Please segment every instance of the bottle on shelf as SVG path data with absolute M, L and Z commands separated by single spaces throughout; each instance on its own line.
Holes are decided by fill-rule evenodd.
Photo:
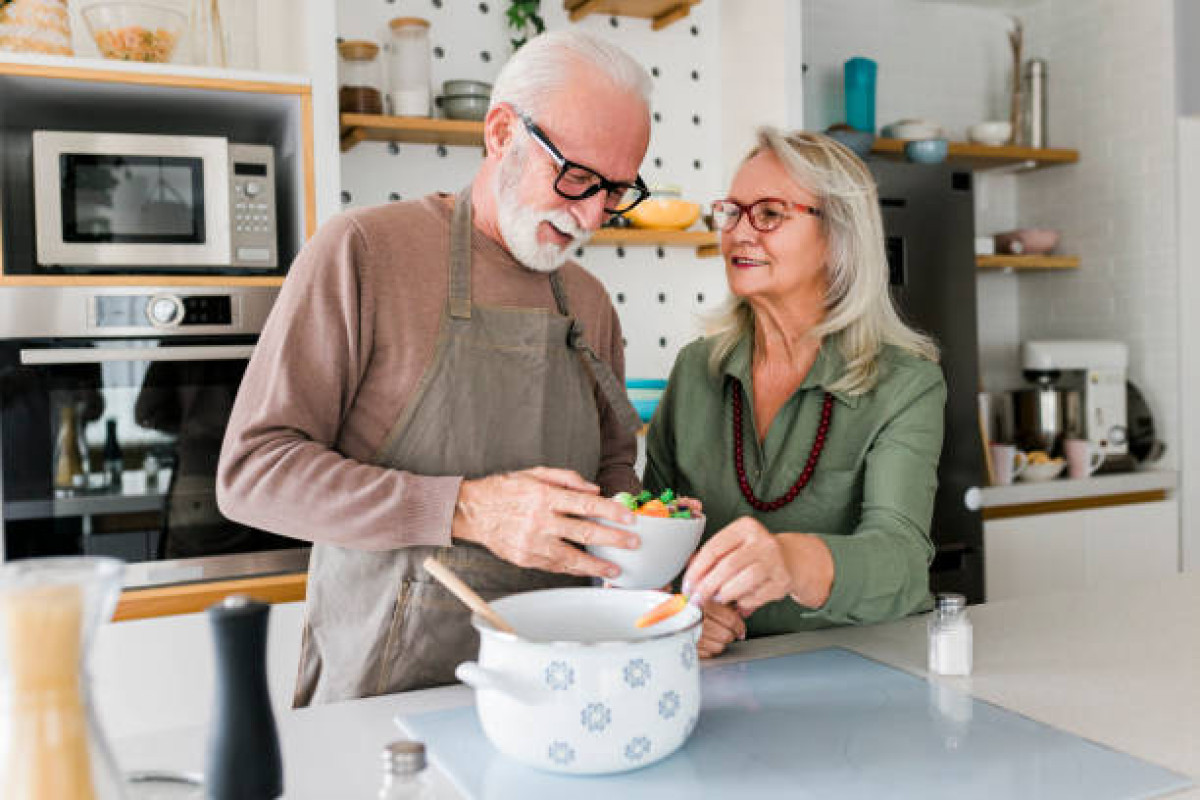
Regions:
M 110 418 L 106 420 L 106 437 L 103 452 L 103 467 L 105 475 L 105 484 L 114 491 L 120 491 L 122 486 L 122 476 L 124 464 L 122 451 L 117 438 L 116 426 L 118 420 Z
M 425 771 L 426 763 L 425 746 L 421 741 L 399 740 L 387 744 L 382 752 L 383 781 L 376 800 L 429 800 L 433 797 L 432 789 Z
M 67 492 L 87 487 L 87 456 L 83 438 L 80 434 L 77 411 L 72 403 L 65 403 L 59 407 L 59 422 L 54 457 L 54 486 L 56 490 Z

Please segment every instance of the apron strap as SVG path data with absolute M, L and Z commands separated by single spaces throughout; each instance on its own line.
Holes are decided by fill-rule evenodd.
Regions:
M 448 312 L 451 317 L 459 319 L 471 319 L 471 259 L 472 227 L 471 185 L 468 185 L 457 195 L 451 221 L 450 234 Z
M 584 337 L 584 325 L 570 314 L 568 297 L 559 272 L 550 273 L 550 282 L 559 312 L 570 319 L 567 344 L 572 349 L 582 353 L 584 364 L 596 382 L 606 403 L 616 416 L 618 425 L 624 430 L 636 433 L 641 427 L 641 419 L 614 373 L 608 364 L 597 356 Z

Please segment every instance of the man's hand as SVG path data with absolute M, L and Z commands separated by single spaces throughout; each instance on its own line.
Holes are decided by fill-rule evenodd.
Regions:
M 462 482 L 451 529 L 452 537 L 484 546 L 498 557 L 522 567 L 589 577 L 612 578 L 620 574 L 619 568 L 567 543 L 602 545 L 634 550 L 640 543 L 637 534 L 586 520 L 580 517 L 596 517 L 627 525 L 634 523 L 634 515 L 621 505 L 599 496 L 599 488 L 572 471 L 540 467 Z

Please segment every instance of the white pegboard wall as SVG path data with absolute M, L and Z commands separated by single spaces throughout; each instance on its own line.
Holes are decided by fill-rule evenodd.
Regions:
M 543 0 L 542 14 L 550 31 L 573 25 L 618 44 L 644 65 L 654 78 L 652 138 L 641 173 L 649 184 L 678 184 L 685 198 L 706 203 L 722 195 L 720 155 L 720 47 L 717 2 L 697 4 L 689 16 L 661 31 L 652 31 L 648 20 L 597 15 L 571 24 L 559 0 Z M 700 314 L 714 310 L 727 295 L 722 259 L 697 257 L 693 247 L 611 247 L 598 245 L 582 250 L 576 259 L 606 285 L 620 315 L 626 339 L 627 376 L 654 379 L 667 376 L 679 349 L 702 332 Z M 430 20 L 431 72 L 435 95 L 444 80 L 460 78 L 492 82 L 511 52 L 505 18 L 506 0 L 339 0 L 338 37 L 388 42 L 388 21 L 395 16 L 417 16 Z M 434 191 L 455 191 L 470 180 L 479 163 L 479 148 L 363 142 L 341 157 L 342 199 L 344 209 L 418 197 Z

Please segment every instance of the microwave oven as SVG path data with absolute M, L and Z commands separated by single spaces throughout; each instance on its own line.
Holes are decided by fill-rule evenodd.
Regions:
M 38 269 L 102 270 L 127 272 L 196 271 L 255 273 L 275 271 L 278 265 L 274 148 L 268 145 L 231 143 L 223 137 L 52 131 L 33 131 L 34 221 Z

